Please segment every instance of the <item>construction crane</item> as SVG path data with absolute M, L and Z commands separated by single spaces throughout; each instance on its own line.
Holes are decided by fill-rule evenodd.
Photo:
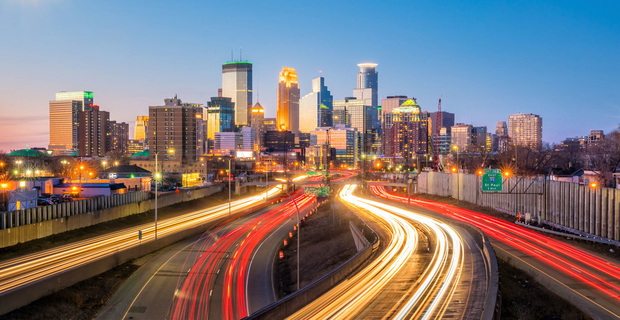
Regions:
M 439 157 L 440 141 L 440 132 L 442 125 L 441 99 L 441 96 L 439 99 L 437 112 L 435 122 L 434 134 L 433 153 L 433 171 L 440 171 Z

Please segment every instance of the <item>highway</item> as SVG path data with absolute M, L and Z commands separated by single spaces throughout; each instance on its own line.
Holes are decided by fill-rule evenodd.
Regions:
M 85 265 L 120 251 L 137 246 L 148 244 L 154 242 L 154 225 L 150 223 L 75 242 L 54 248 L 0 262 L 0 299 L 8 293 L 17 291 L 25 287 L 30 286 L 44 279 L 56 276 L 68 270 Z M 226 203 L 172 218 L 158 221 L 158 237 L 161 238 L 173 233 L 186 229 L 202 225 L 225 217 L 229 215 L 229 204 Z M 232 214 L 238 213 L 264 203 L 266 194 L 260 194 L 240 199 L 231 202 L 230 209 Z M 268 190 L 269 197 L 279 194 L 281 186 Z M 143 237 L 140 241 L 137 234 L 141 229 Z
M 383 198 L 410 204 L 416 207 L 425 208 L 463 222 L 471 224 L 479 228 L 489 236 L 495 250 L 499 256 L 509 257 L 513 262 L 524 268 L 536 271 L 536 278 L 558 294 L 574 304 L 595 319 L 620 319 L 620 264 L 597 254 L 555 239 L 519 225 L 476 212 L 438 202 L 405 197 L 388 192 L 382 187 L 375 186 L 370 188 L 373 193 Z
M 186 278 L 178 288 L 171 308 L 170 319 L 241 319 L 249 314 L 249 304 L 246 294 L 249 268 L 254 258 L 253 254 L 271 232 L 287 221 L 296 220 L 296 205 L 302 213 L 316 204 L 314 195 L 305 195 L 299 192 L 294 195 L 296 204 L 291 200 L 278 207 L 264 214 L 259 215 L 234 228 L 208 245 L 208 249 L 199 257 L 188 264 L 191 268 Z M 272 294 L 271 284 L 269 283 L 257 294 Z M 268 265 L 273 262 L 267 261 Z
M 480 306 L 476 304 L 472 290 L 479 292 L 487 290 L 485 281 L 473 281 L 475 272 L 479 271 L 479 266 L 472 266 L 473 262 L 466 258 L 464 241 L 460 234 L 447 224 L 409 210 L 405 210 L 379 202 L 361 198 L 353 195 L 355 185 L 346 185 L 339 195 L 347 205 L 370 216 L 381 224 L 389 235 L 383 251 L 359 272 L 344 281 L 291 316 L 292 319 L 347 319 L 351 318 L 372 319 L 385 318 L 406 319 L 472 318 L 480 318 Z

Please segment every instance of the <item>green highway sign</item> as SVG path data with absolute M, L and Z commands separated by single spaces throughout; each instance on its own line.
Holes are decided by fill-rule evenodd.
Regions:
M 307 175 L 310 176 L 314 176 L 315 175 L 315 171 L 307 171 Z
M 307 171 L 307 175 L 310 176 L 315 176 L 326 175 L 326 172 L 322 171 Z
M 482 181 L 481 190 L 484 192 L 502 192 L 502 174 L 500 169 L 485 169 L 482 177 Z
M 304 187 L 304 193 L 307 194 L 311 194 L 319 196 L 328 196 L 329 194 L 329 187 L 325 186 L 321 187 Z

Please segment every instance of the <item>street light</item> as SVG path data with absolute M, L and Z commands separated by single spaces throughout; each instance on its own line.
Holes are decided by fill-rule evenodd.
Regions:
M 457 201 L 461 200 L 460 199 L 460 176 L 458 172 L 459 162 L 458 158 L 459 154 L 458 146 L 457 145 L 453 145 L 452 147 L 455 151 L 456 149 L 456 166 L 457 184 Z
M 103 169 L 104 172 L 106 169 L 107 161 L 103 160 L 105 161 L 102 161 Z

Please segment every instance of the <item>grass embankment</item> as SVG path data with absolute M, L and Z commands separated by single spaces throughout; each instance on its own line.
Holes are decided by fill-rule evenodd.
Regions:
M 333 270 L 357 253 L 354 241 L 349 227 L 350 213 L 346 210 L 332 213 L 330 201 L 319 208 L 317 212 L 307 218 L 301 225 L 301 245 L 300 258 L 301 262 L 300 275 L 300 287 L 302 288 L 317 279 Z M 280 260 L 277 255 L 274 270 L 274 285 L 278 300 L 296 290 L 297 258 L 296 252 L 297 236 L 294 231 L 294 237 L 288 239 L 288 245 L 280 249 L 284 252 L 284 259 Z

